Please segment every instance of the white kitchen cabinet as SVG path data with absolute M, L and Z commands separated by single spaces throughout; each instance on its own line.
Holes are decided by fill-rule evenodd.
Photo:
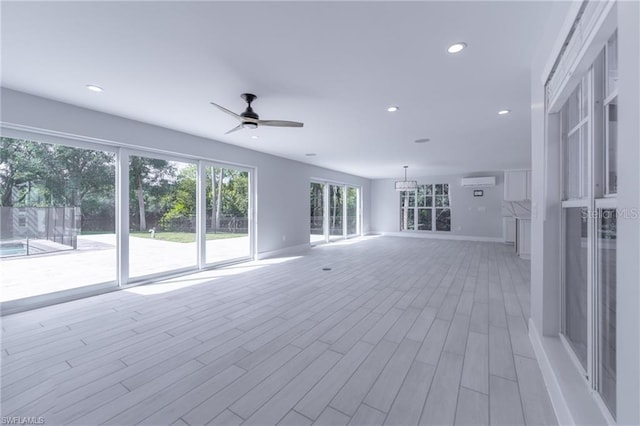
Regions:
M 505 243 L 514 244 L 516 241 L 516 219 L 513 217 L 503 217 L 503 234 Z
M 517 228 L 516 247 L 518 256 L 524 259 L 530 259 L 531 251 L 531 219 L 520 219 L 520 217 L 517 221 Z

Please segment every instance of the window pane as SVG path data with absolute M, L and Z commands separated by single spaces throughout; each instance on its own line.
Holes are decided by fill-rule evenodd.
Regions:
M 451 231 L 451 213 L 450 209 L 436 208 L 436 231 Z
M 343 236 L 343 204 L 344 200 L 343 187 L 336 185 L 330 185 L 329 190 L 330 215 L 329 218 L 330 236 Z
M 0 141 L 0 258 L 2 273 L 0 281 L 0 301 L 13 300 L 96 284 L 116 281 L 115 194 L 115 154 L 106 152 L 2 137 Z
M 400 214 L 401 222 L 400 230 L 414 230 L 414 208 L 410 206 L 410 201 L 414 193 L 413 191 L 403 191 L 400 193 L 401 197 L 401 210 Z
M 428 207 L 432 207 L 433 205 L 433 186 L 430 184 L 426 185 L 424 185 L 425 189 L 425 206 Z
M 583 208 L 566 208 L 565 212 L 564 229 L 565 240 L 564 271 L 564 332 L 567 339 L 584 368 L 587 369 L 587 296 L 588 292 L 587 277 L 587 209 Z
M 418 230 L 428 231 L 432 231 L 432 208 L 420 208 L 418 211 Z
M 617 98 L 607 106 L 606 140 L 607 150 L 607 171 L 608 184 L 607 193 L 612 194 L 617 192 Z
M 426 185 L 418 185 L 417 188 L 417 205 L 421 207 L 425 206 L 426 200 Z
M 565 129 L 565 133 L 567 133 L 576 127 L 580 121 L 580 103 L 581 85 L 579 85 L 570 96 L 565 105 L 567 117 L 567 129 Z
M 310 242 L 324 241 L 324 185 L 320 183 L 316 183 L 312 182 L 310 185 Z
M 599 326 L 599 370 L 600 393 L 605 403 L 614 416 L 616 403 L 616 211 L 612 209 L 598 210 L 598 227 L 597 252 L 599 304 L 598 308 Z
M 353 235 L 358 233 L 358 195 L 359 189 L 351 187 L 347 187 L 347 234 Z
M 129 165 L 130 195 L 130 214 L 129 265 L 130 277 L 137 277 L 184 268 L 196 265 L 196 244 L 195 240 L 196 212 L 196 165 L 143 157 L 131 156 Z
M 435 203 L 436 207 L 448 207 L 449 205 L 449 200 L 448 196 L 436 196 L 435 199 Z
M 582 78 L 580 98 L 581 103 L 580 114 L 580 118 L 581 120 L 585 118 L 589 115 L 589 95 L 588 91 L 590 86 L 589 81 L 588 75 L 586 75 Z
M 613 93 L 617 88 L 618 84 L 618 54 L 617 31 L 611 38 L 608 42 L 607 47 L 607 94 L 609 95 Z
M 206 202 L 206 263 L 213 263 L 250 256 L 249 221 L 249 173 L 231 168 L 207 167 Z M 195 212 L 192 217 L 195 221 Z
M 581 128 L 580 136 L 581 138 L 580 143 L 581 147 L 580 152 L 580 160 L 582 164 L 580 172 L 580 177 L 581 183 L 580 190 L 578 198 L 584 198 L 588 196 L 589 192 L 589 179 L 588 181 L 589 173 L 588 152 L 589 124 L 587 121 Z
M 571 134 L 565 141 L 563 153 L 564 155 L 563 163 L 564 173 L 564 199 L 576 199 L 580 198 L 580 131 L 578 130 Z
M 407 219 L 406 223 L 407 223 L 408 230 L 414 230 L 415 228 L 415 209 L 410 209 L 408 213 Z

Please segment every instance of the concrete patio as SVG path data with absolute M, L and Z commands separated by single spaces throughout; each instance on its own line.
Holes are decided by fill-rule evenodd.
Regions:
M 12 257 L 0 260 L 0 301 L 4 302 L 101 283 L 116 282 L 116 261 L 115 234 L 84 235 L 78 237 L 78 249 L 40 255 Z M 179 243 L 145 238 L 131 237 L 129 241 L 130 275 L 132 279 L 152 274 L 191 267 L 195 269 L 197 260 L 196 243 Z M 210 240 L 206 242 L 206 263 L 215 263 L 250 256 L 250 242 L 247 236 L 243 237 Z

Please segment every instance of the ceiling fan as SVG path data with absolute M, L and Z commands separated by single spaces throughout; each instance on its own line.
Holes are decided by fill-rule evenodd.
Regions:
M 224 134 L 228 134 L 244 128 L 255 129 L 260 125 L 264 126 L 281 127 L 303 127 L 303 123 L 299 122 L 278 120 L 263 120 L 259 119 L 259 115 L 252 109 L 251 104 L 257 97 L 256 95 L 248 93 L 244 93 L 240 96 L 247 103 L 247 107 L 244 112 L 237 114 L 219 105 L 212 102 L 210 103 L 215 107 L 239 120 L 241 122 L 239 125 Z

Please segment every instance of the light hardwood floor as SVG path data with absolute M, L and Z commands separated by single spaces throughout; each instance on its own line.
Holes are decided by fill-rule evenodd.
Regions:
M 316 247 L 301 257 L 277 262 L 262 262 L 265 266 L 238 265 L 203 284 L 183 277 L 172 284 L 156 284 L 142 291 L 120 291 L 2 318 L 2 416 L 43 416 L 47 424 L 105 424 L 342 425 L 554 424 L 556 420 L 526 331 L 529 312 L 529 263 L 514 256 L 513 247 L 494 243 L 384 237 L 373 237 Z

